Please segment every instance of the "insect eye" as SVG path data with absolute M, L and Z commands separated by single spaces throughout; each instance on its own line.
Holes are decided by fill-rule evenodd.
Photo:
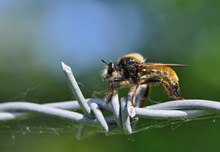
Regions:
M 135 60 L 131 58 L 130 57 L 127 61 L 128 64 L 132 64 L 134 61 Z
M 108 62 L 108 75 L 111 75 L 114 69 L 114 63 L 110 62 L 109 64 Z
M 123 65 L 126 65 L 124 66 L 129 65 L 130 65 L 134 63 L 134 59 L 130 58 L 126 58 L 128 59 L 124 60 Z
M 106 61 L 102 60 L 101 61 L 106 64 L 107 69 L 107 73 L 104 74 L 104 80 L 107 79 L 112 76 L 112 74 L 116 68 L 114 63 L 112 62 L 107 63 Z

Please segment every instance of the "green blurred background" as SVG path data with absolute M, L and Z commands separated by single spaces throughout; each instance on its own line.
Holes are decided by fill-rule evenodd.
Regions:
M 54 102 L 73 99 L 60 66 L 60 62 L 63 61 L 71 66 L 85 97 L 103 97 L 106 89 L 106 82 L 101 81 L 100 72 L 104 65 L 100 61 L 100 59 L 116 61 L 118 57 L 131 52 L 139 52 L 151 62 L 178 63 L 190 64 L 190 67 L 177 69 L 181 82 L 182 95 L 186 98 L 220 100 L 220 95 L 219 91 L 220 85 L 220 2 L 216 0 L 173 0 L 161 1 L 148 0 L 126 1 L 121 0 L 105 1 L 98 0 L 86 1 L 72 1 L 14 0 L 9 1 L 3 0 L 0 4 L 0 102 L 23 101 L 42 103 Z M 139 128 L 147 129 L 130 136 L 116 133 L 108 135 L 101 133 L 96 133 L 95 129 L 87 128 L 83 140 L 76 140 L 75 135 L 79 126 L 63 120 L 44 116 L 26 120 L 19 120 L 12 122 L 0 122 L 0 152 L 14 151 L 19 152 L 57 152 L 61 151 L 65 152 L 76 151 L 84 152 L 93 151 L 146 151 L 220 151 L 220 125 L 218 117 L 212 116 L 205 120 L 170 122 L 163 124 L 149 120 L 142 120 L 139 124 Z M 169 100 L 160 86 L 151 91 L 150 96 L 151 101 L 165 101 Z M 153 125 L 153 129 L 146 128 Z M 127 95 L 122 92 L 120 96 Z

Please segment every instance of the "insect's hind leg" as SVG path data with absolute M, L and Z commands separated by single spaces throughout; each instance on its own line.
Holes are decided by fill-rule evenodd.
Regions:
M 178 83 L 174 83 L 174 84 L 167 85 L 167 88 L 169 96 L 174 99 L 179 100 L 183 99 L 183 98 L 180 93 L 180 88 Z
M 159 84 L 163 84 L 163 82 L 162 78 L 158 77 L 159 76 L 156 76 L 149 78 L 144 81 L 143 80 L 141 84 L 147 84 L 147 86 L 145 92 L 142 97 L 141 102 L 140 106 L 141 105 L 142 108 L 144 105 L 144 101 L 149 97 L 149 93 L 150 91 L 151 85 Z
M 180 88 L 178 83 L 173 83 L 173 84 L 166 80 L 164 80 L 161 78 L 157 76 L 147 79 L 146 83 L 153 83 L 151 84 L 155 83 L 162 84 L 168 96 L 174 99 L 183 99 L 180 94 Z

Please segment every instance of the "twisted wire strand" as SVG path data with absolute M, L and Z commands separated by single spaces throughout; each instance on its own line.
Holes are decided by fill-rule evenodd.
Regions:
M 66 65 L 62 62 L 62 66 L 64 73 L 65 73 L 73 93 L 75 95 L 76 101 L 64 101 L 53 103 L 41 104 L 25 102 L 18 101 L 16 102 L 0 103 L 0 121 L 15 120 L 13 119 L 28 118 L 28 113 L 32 112 L 39 113 L 73 121 L 75 123 L 84 124 L 99 127 L 105 132 L 109 132 L 115 128 L 122 128 L 125 134 L 132 134 L 135 130 L 135 128 L 138 122 L 139 118 L 162 119 L 182 119 L 193 118 L 197 117 L 204 116 L 220 112 L 220 102 L 215 101 L 195 99 L 181 100 L 172 101 L 166 102 L 144 107 L 140 107 L 140 102 L 145 90 L 146 90 L 146 85 L 142 85 L 138 90 L 135 98 L 137 103 L 136 107 L 132 106 L 129 95 L 127 98 L 121 98 L 119 103 L 118 93 L 113 94 L 112 100 L 110 104 L 106 104 L 102 99 L 97 99 L 93 98 L 85 99 L 73 75 L 70 67 Z M 103 110 L 109 111 L 113 114 L 107 115 L 103 115 Z

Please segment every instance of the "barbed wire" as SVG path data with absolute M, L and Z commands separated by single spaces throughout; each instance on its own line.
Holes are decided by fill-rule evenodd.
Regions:
M 207 100 L 195 99 L 179 100 L 166 102 L 148 106 L 144 107 L 140 107 L 141 102 L 141 98 L 146 90 L 147 85 L 143 85 L 138 88 L 136 98 L 136 107 L 132 106 L 131 101 L 130 95 L 126 98 L 121 98 L 120 101 L 117 93 L 114 94 L 110 103 L 108 104 L 101 99 L 91 98 L 85 99 L 76 81 L 72 72 L 71 68 L 62 62 L 62 66 L 64 73 L 65 73 L 71 89 L 77 101 L 64 101 L 53 103 L 41 104 L 26 102 L 17 101 L 4 103 L 0 103 L 0 121 L 6 121 L 18 119 L 23 118 L 27 119 L 32 117 L 27 116 L 30 113 L 37 113 L 54 116 L 55 117 L 69 120 L 80 124 L 84 124 L 92 126 L 101 127 L 104 132 L 109 132 L 116 128 L 124 129 L 123 130 L 125 134 L 131 134 L 134 132 L 139 119 L 139 118 L 162 119 L 175 119 L 173 120 L 195 118 L 205 116 L 220 112 L 220 102 Z M 104 115 L 103 113 L 104 110 L 110 111 L 112 113 Z

